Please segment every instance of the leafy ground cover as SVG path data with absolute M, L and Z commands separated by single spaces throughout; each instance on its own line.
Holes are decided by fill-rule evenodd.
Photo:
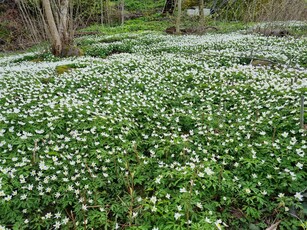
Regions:
M 76 41 L 84 49 L 86 57 L 59 59 L 49 55 L 35 52 L 1 57 L 0 62 L 0 228 L 5 229 L 253 229 L 264 229 L 278 222 L 280 229 L 302 229 L 306 224 L 306 164 L 306 131 L 300 127 L 300 97 L 306 95 L 307 79 L 306 59 L 307 37 L 289 37 L 283 38 L 267 37 L 237 33 L 196 36 L 170 36 L 152 32 L 134 34 L 130 33 L 104 36 L 91 36 L 80 38 Z M 268 65 L 254 65 L 253 60 L 271 60 Z

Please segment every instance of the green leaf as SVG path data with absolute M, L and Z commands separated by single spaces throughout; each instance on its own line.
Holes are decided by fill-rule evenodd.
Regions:
M 302 203 L 303 209 L 304 214 L 307 215 L 307 202 L 306 201 Z
M 256 226 L 256 225 L 251 223 L 250 225 L 249 223 L 249 230 L 260 230 L 260 227 Z

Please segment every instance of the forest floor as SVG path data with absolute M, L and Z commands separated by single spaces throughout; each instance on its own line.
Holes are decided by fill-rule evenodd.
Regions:
M 298 35 L 307 25 L 301 22 L 292 22 L 287 25 L 290 31 L 298 31 L 296 35 L 280 37 L 255 34 L 248 28 L 223 33 L 219 31 L 201 35 L 167 35 L 158 31 L 140 29 L 130 32 L 123 27 L 114 31 L 96 26 L 85 31 L 99 31 L 99 34 L 77 37 L 75 43 L 85 51 L 83 57 L 57 58 L 39 47 L 19 54 L 0 54 L 0 228 L 5 229 L 226 229 L 258 230 L 268 228 L 275 229 L 306 229 L 307 203 L 307 188 L 306 127 L 302 121 L 303 117 L 307 118 L 301 100 L 307 96 L 307 37 Z

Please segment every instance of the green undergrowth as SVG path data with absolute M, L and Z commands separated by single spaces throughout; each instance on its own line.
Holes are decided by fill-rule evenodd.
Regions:
M 301 26 L 293 28 L 290 28 L 289 30 L 291 35 L 292 34 L 296 36 L 307 36 L 307 25 L 303 26 Z
M 132 46 L 128 42 L 124 42 L 119 44 L 116 43 L 105 46 L 94 45 L 92 46 L 83 47 L 84 51 L 85 49 L 85 54 L 91 56 L 95 57 L 99 57 L 104 58 L 113 54 L 126 53 L 131 53 L 132 51 Z
M 23 57 L 16 59 L 12 62 L 17 63 L 18 63 L 27 61 L 32 62 L 53 61 L 57 61 L 61 59 L 61 58 L 55 56 L 50 53 L 52 52 L 46 51 L 37 51 L 34 53 L 29 54 L 31 55 L 24 55 Z
M 138 12 L 141 10 L 143 10 L 145 12 L 156 9 L 161 9 L 164 7 L 165 1 L 163 0 L 159 0 L 151 1 L 145 0 L 141 1 L 135 0 L 126 0 L 125 3 L 125 8 L 130 11 L 133 12 Z
M 245 30 L 254 25 L 256 23 L 249 23 L 239 22 L 235 22 L 217 21 L 213 21 L 208 25 L 213 25 L 217 27 L 219 30 L 218 29 L 217 33 L 228 33 Z
M 148 19 L 144 18 L 138 18 L 140 19 L 129 20 L 125 22 L 123 26 L 118 26 L 112 27 L 108 26 L 96 25 L 91 26 L 81 30 L 81 31 L 88 32 L 92 32 L 92 31 L 104 34 L 109 34 L 107 35 L 114 34 L 132 32 L 154 31 L 163 31 L 168 27 L 172 25 L 172 24 L 168 19 L 164 19 L 162 18 L 159 20 L 149 21 Z
M 5 25 L 1 24 L 0 25 L 0 39 L 4 40 L 2 41 L 7 41 L 9 38 L 10 33 L 8 29 L 7 29 Z

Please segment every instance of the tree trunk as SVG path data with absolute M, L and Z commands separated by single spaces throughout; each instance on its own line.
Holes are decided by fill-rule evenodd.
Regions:
M 100 5 L 101 3 L 101 16 L 100 14 L 101 18 L 100 21 L 101 19 L 101 25 L 105 24 L 104 23 L 104 15 L 103 8 L 104 10 L 103 4 L 103 0 L 101 0 Z
M 27 8 L 23 1 L 18 1 L 17 4 L 18 2 L 19 9 L 21 13 L 21 15 L 23 19 L 24 20 L 26 25 L 30 31 L 30 36 L 33 38 L 31 38 L 35 43 L 39 43 L 39 39 L 40 40 L 38 35 L 38 31 L 34 24 L 33 23 L 30 16 L 29 17 L 29 13 L 28 6 Z
M 124 25 L 124 19 L 125 21 L 124 16 L 125 16 L 124 13 L 124 0 L 121 0 L 121 25 Z
M 42 0 L 42 2 L 46 17 L 48 26 L 52 40 L 52 46 L 53 54 L 57 56 L 60 56 L 63 48 L 60 35 L 55 22 L 54 15 L 53 15 L 51 7 L 50 2 L 49 0 Z
M 58 31 L 61 39 L 62 46 L 68 45 L 72 42 L 70 42 L 71 39 L 68 32 L 68 16 L 69 0 L 61 0 L 60 3 L 60 10 Z
M 110 7 L 110 0 L 106 0 L 105 10 L 106 16 L 107 25 L 108 23 L 110 25 L 111 24 L 110 15 L 110 10 L 111 12 Z
M 182 6 L 182 0 L 178 0 L 178 12 L 176 20 L 176 34 L 180 34 L 180 26 L 181 22 Z
M 203 27 L 204 27 L 205 23 L 204 7 L 204 0 L 199 0 L 199 4 L 200 18 L 200 26 Z

